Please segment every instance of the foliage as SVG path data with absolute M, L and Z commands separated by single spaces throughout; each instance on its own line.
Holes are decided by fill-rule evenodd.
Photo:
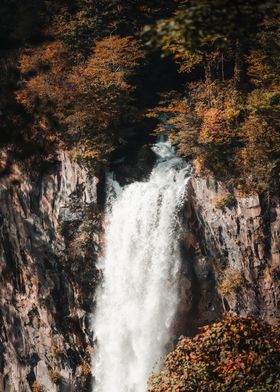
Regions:
M 137 34 L 146 23 L 150 23 L 161 16 L 166 16 L 170 10 L 174 7 L 172 0 L 167 3 L 163 0 L 147 0 L 143 1 L 137 0 L 128 0 L 124 2 L 120 0 L 111 0 L 107 1 L 103 0 L 75 0 L 75 6 L 65 5 L 53 18 L 54 22 L 51 28 L 51 34 L 64 41 L 74 51 L 82 56 L 87 57 L 95 41 L 98 41 L 103 38 L 113 35 L 127 36 Z
M 54 346 L 52 345 L 50 349 L 51 352 L 54 356 L 59 357 L 63 355 L 64 353 L 64 351 L 62 347 L 60 346 Z
M 223 195 L 215 198 L 212 201 L 213 204 L 215 208 L 223 210 L 226 208 L 233 208 L 236 204 L 236 200 L 234 196 L 230 193 L 227 193 Z
M 280 149 L 279 129 L 280 125 L 280 94 L 279 71 L 280 50 L 279 46 L 280 30 L 279 7 L 270 18 L 265 18 L 263 25 L 263 30 L 256 36 L 259 43 L 258 49 L 251 50 L 247 58 L 248 64 L 248 73 L 250 81 L 255 88 L 248 94 L 246 108 L 248 114 L 243 124 L 244 139 L 246 144 L 244 149 L 240 153 L 243 167 L 249 175 L 249 187 L 253 186 L 258 192 L 271 190 L 276 191 L 279 187 Z
M 94 242 L 94 236 L 98 235 L 101 229 L 102 215 L 100 212 L 94 211 L 89 210 L 86 215 L 86 216 L 75 232 L 73 240 L 71 244 L 71 254 L 74 256 L 78 256 L 84 254 L 89 250 L 92 251 L 92 246 Z
M 46 133 L 51 140 L 56 138 L 67 144 L 71 144 L 76 150 L 75 156 L 90 160 L 101 159 L 114 148 L 114 131 L 123 113 L 131 99 L 130 94 L 134 87 L 129 83 L 129 79 L 143 56 L 139 43 L 132 37 L 111 36 L 102 39 L 96 43 L 87 60 L 82 62 L 78 65 L 74 65 L 73 55 L 68 46 L 61 41 L 53 42 L 28 51 L 20 58 L 20 69 L 27 79 L 17 94 L 17 99 L 36 119 L 36 128 L 41 132 Z
M 90 377 L 91 373 L 91 362 L 93 350 L 94 349 L 90 346 L 89 345 L 86 349 L 84 359 L 81 366 L 81 380 L 84 384 Z
M 172 16 L 146 29 L 151 43 L 161 47 L 163 53 L 169 53 L 180 65 L 180 70 L 196 81 L 187 83 L 184 93 L 174 99 L 167 96 L 152 112 L 158 118 L 159 124 L 158 130 L 166 130 L 170 139 L 178 148 L 178 153 L 185 157 L 192 157 L 197 174 L 204 175 L 211 172 L 217 178 L 241 189 L 245 192 L 277 192 L 280 187 L 280 155 L 279 130 L 280 126 L 279 93 L 280 36 L 279 31 L 280 9 L 275 1 L 267 1 L 260 3 L 254 0 L 231 2 L 220 0 L 214 3 L 191 0 L 183 3 Z
M 178 154 L 187 158 L 191 157 L 196 159 L 196 164 L 200 162 L 200 172 L 204 174 L 210 171 L 219 179 L 226 179 L 239 172 L 239 168 L 236 164 L 236 151 L 242 144 L 242 137 L 239 120 L 244 110 L 244 106 L 242 98 L 237 90 L 231 82 L 224 82 L 214 81 L 210 85 L 204 82 L 188 83 L 187 95 L 176 97 L 171 99 L 167 96 L 158 107 L 147 115 L 157 116 L 159 120 L 159 125 L 157 132 L 166 131 L 170 140 L 177 148 Z
M 86 362 L 83 362 L 81 368 L 81 380 L 82 382 L 86 382 L 87 378 L 90 376 L 91 372 L 91 370 L 90 363 Z
M 62 379 L 62 377 L 60 373 L 56 371 L 52 370 L 49 370 L 48 374 L 51 381 L 55 384 L 59 384 Z
M 33 392 L 46 392 L 46 391 L 45 387 L 41 385 L 36 381 L 34 381 L 31 387 L 32 391 Z
M 164 52 L 173 54 L 176 60 L 181 64 L 181 71 L 189 71 L 194 67 L 200 64 L 204 66 L 206 79 L 210 78 L 211 68 L 219 62 L 223 62 L 222 56 L 225 52 L 229 58 L 233 55 L 232 47 L 243 47 L 256 33 L 265 15 L 277 4 L 276 1 L 265 1 L 261 3 L 256 0 L 252 0 L 245 2 L 241 0 L 233 2 L 225 0 L 218 0 L 213 3 L 206 1 L 188 0 L 190 1 L 183 1 L 181 5 L 171 18 L 159 21 L 154 27 L 148 26 L 145 31 L 150 38 L 150 44 L 155 44 L 160 46 Z
M 280 134 L 266 121 L 260 116 L 251 115 L 244 124 L 244 131 L 246 139 L 247 139 L 246 148 L 241 150 L 241 158 L 244 169 L 248 176 L 247 184 L 259 192 L 277 189 L 279 185 L 278 175 L 280 166 Z
M 176 391 L 180 392 L 191 391 L 216 391 L 234 391 L 239 392 L 248 391 L 278 391 L 280 384 L 279 372 L 280 356 L 279 329 L 263 322 L 248 318 L 227 317 L 221 322 L 203 328 L 201 333 L 193 338 L 182 338 L 179 342 L 175 351 L 169 354 L 166 359 L 163 370 L 150 378 L 148 392 Z
M 238 1 L 218 0 L 214 2 L 193 0 L 144 0 L 113 0 L 35 1 L 4 0 L 0 6 L 0 40 L 5 51 L 0 67 L 0 74 L 3 91 L 0 101 L 1 137 L 5 142 L 29 143 L 49 153 L 56 148 L 69 148 L 74 158 L 89 163 L 106 163 L 114 150 L 126 142 L 121 135 L 127 118 L 141 119 L 143 102 L 146 109 L 150 102 L 148 82 L 154 76 L 140 74 L 148 62 L 153 75 L 161 72 L 157 58 L 159 48 L 164 56 L 168 55 L 175 74 L 168 83 L 179 91 L 165 91 L 164 87 L 156 87 L 163 93 L 159 103 L 155 104 L 156 96 L 152 97 L 154 107 L 147 111 L 158 123 L 156 132 L 165 132 L 178 150 L 178 155 L 193 159 L 197 174 L 213 173 L 219 180 L 227 181 L 245 191 L 276 192 L 280 189 L 279 111 L 280 9 L 277 0 L 258 0 Z M 177 85 L 177 79 L 187 81 L 185 85 Z M 143 51 L 143 39 L 150 42 Z M 139 34 L 145 25 L 145 35 Z M 18 69 L 14 68 L 19 55 Z
M 161 134 L 163 133 L 167 135 L 173 145 L 177 146 L 177 153 L 182 156 L 190 158 L 194 156 L 197 148 L 198 147 L 197 142 L 199 131 L 200 122 L 198 117 L 194 115 L 192 100 L 185 99 L 180 96 L 171 97 L 168 95 L 166 96 L 162 96 L 162 100 L 157 108 L 148 111 L 147 117 L 153 117 L 158 118 L 158 125 L 155 130 L 155 134 Z
M 227 299 L 229 303 L 233 302 L 236 298 L 236 294 L 239 292 L 242 287 L 244 283 L 244 279 L 240 271 L 236 270 L 231 267 L 227 267 L 222 273 L 222 278 L 218 286 L 218 290 L 221 295 Z

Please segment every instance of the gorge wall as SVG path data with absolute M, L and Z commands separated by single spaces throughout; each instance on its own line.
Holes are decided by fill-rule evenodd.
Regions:
M 87 318 L 92 306 L 96 275 L 94 264 L 97 249 L 96 222 L 96 188 L 98 179 L 74 162 L 63 152 L 55 159 L 41 161 L 36 167 L 18 162 L 7 152 L 2 152 L 1 157 L 0 208 L 0 264 L 1 268 L 0 337 L 0 390 L 13 392 L 42 391 L 68 391 L 85 390 L 89 377 L 90 339 Z
M 213 178 L 200 178 L 195 176 L 190 180 L 188 202 L 185 211 L 185 236 L 182 240 L 183 251 L 186 256 L 186 272 L 182 284 L 182 291 L 187 299 L 182 305 L 181 313 L 185 313 L 185 328 L 189 322 L 191 327 L 203 325 L 221 317 L 223 312 L 230 311 L 241 316 L 252 316 L 263 319 L 271 323 L 279 323 L 280 281 L 279 283 L 280 261 L 279 251 L 280 247 L 279 235 L 280 227 L 280 206 L 279 199 L 274 197 L 269 200 L 263 200 L 257 195 L 244 196 L 235 190 L 234 195 L 230 194 L 223 184 L 218 182 Z
M 6 392 L 55 391 L 90 391 L 90 359 L 93 345 L 89 324 L 98 277 L 95 264 L 99 248 L 101 215 L 97 200 L 98 177 L 72 161 L 66 153 L 60 153 L 56 158 L 41 160 L 37 166 L 30 166 L 17 160 L 8 152 L 2 152 L 1 159 L 0 199 L 0 265 L 1 269 L 0 336 L 0 390 Z M 257 196 L 244 197 L 235 192 L 234 202 L 230 204 L 225 202 L 228 191 L 213 179 L 193 177 L 188 184 L 188 201 L 184 209 L 184 231 L 181 241 L 181 250 L 184 262 L 180 290 L 181 301 L 176 322 L 176 334 L 195 333 L 198 327 L 219 319 L 225 311 L 236 312 L 242 316 L 251 315 L 276 323 L 279 316 L 279 257 L 280 205 L 278 199 L 262 200 Z

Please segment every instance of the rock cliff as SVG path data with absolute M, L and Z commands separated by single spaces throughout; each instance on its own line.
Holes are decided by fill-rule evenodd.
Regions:
M 257 195 L 245 196 L 236 191 L 231 193 L 220 183 L 211 178 L 201 178 L 193 176 L 189 184 L 187 201 L 185 209 L 184 224 L 185 228 L 182 246 L 185 261 L 184 266 L 184 276 L 181 283 L 182 299 L 180 310 L 180 317 L 184 319 L 182 331 L 191 331 L 196 327 L 209 323 L 220 318 L 226 310 L 242 316 L 252 316 L 263 319 L 271 323 L 279 323 L 280 309 L 280 258 L 279 254 L 280 248 L 279 234 L 280 230 L 280 202 L 275 196 L 269 200 L 264 200 Z
M 90 337 L 87 318 L 91 308 L 96 276 L 94 262 L 98 246 L 97 232 L 98 222 L 96 207 L 97 196 L 96 191 L 98 181 L 96 177 L 75 163 L 64 153 L 59 154 L 56 159 L 41 159 L 37 167 L 23 163 L 11 157 L 9 152 L 3 152 L 1 156 L 0 200 L 0 277 L 1 281 L 0 320 L 0 390 L 7 392 L 47 391 L 49 392 L 86 390 L 89 380 Z
M 89 323 L 98 276 L 95 264 L 101 241 L 100 231 L 102 216 L 97 200 L 98 179 L 95 175 L 71 160 L 64 151 L 55 158 L 39 159 L 37 165 L 19 161 L 7 151 L 2 153 L 0 163 L 0 275 L 1 282 L 0 317 L 0 390 L 6 392 L 30 392 L 89 391 L 91 382 L 90 363 L 92 341 Z M 226 310 L 243 316 L 252 315 L 275 323 L 279 322 L 280 233 L 280 203 L 276 197 L 266 201 L 256 195 L 245 196 L 236 192 L 230 194 L 226 188 L 212 178 L 201 178 L 193 176 L 188 185 L 186 201 L 182 216 L 184 229 L 182 234 L 181 249 L 184 262 L 180 287 L 181 299 L 175 327 L 175 335 L 195 333 L 198 327 L 220 319 Z

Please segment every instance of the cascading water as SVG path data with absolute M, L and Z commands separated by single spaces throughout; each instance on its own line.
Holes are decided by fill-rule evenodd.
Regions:
M 158 159 L 148 181 L 131 183 L 123 189 L 109 177 L 107 187 L 108 196 L 105 238 L 105 250 L 104 257 L 100 262 L 100 267 L 103 271 L 103 281 L 97 295 L 97 308 L 94 316 L 93 327 L 97 341 L 93 359 L 93 370 L 95 378 L 94 392 L 146 392 L 148 376 L 159 366 L 171 337 L 171 328 L 178 303 L 178 281 L 180 270 L 180 256 L 179 247 L 180 221 L 178 214 L 183 202 L 190 166 L 183 160 L 175 156 L 174 151 L 169 142 L 159 142 L 153 147 Z

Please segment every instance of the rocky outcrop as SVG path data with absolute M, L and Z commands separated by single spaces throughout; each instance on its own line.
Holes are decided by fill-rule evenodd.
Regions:
M 18 161 L 6 151 L 0 157 L 0 289 L 0 390 L 4 392 L 30 392 L 89 391 L 91 382 L 90 363 L 92 344 L 89 322 L 98 276 L 95 263 L 99 247 L 102 216 L 97 203 L 97 177 L 73 161 L 63 152 L 55 158 L 39 159 L 37 167 Z M 220 183 L 211 178 L 201 178 L 193 176 L 188 183 L 186 202 L 182 215 L 184 229 L 182 233 L 181 250 L 184 262 L 180 287 L 181 300 L 174 328 L 174 338 L 181 334 L 191 334 L 196 332 L 198 327 L 220 319 L 227 310 L 242 316 L 252 315 L 274 323 L 279 322 L 280 232 L 280 202 L 276 197 L 266 201 L 255 195 L 245 197 L 236 191 L 232 194 Z M 129 179 L 141 179 L 152 165 L 154 155 L 143 150 L 143 160 L 137 173 L 132 166 L 126 170 L 124 162 L 117 173 L 124 183 Z
M 97 196 L 96 192 L 97 178 L 72 160 L 63 152 L 55 159 L 40 160 L 40 165 L 36 168 L 10 159 L 8 151 L 1 156 L 0 201 L 0 290 L 0 390 L 6 392 L 49 391 L 86 391 L 89 383 L 89 361 L 91 344 L 88 323 L 88 316 L 93 301 L 91 296 L 94 291 L 96 276 L 94 263 L 98 247 L 98 215 L 96 205 Z
M 142 181 L 146 180 L 152 169 L 156 160 L 156 155 L 149 146 L 145 145 L 140 148 L 135 149 L 129 152 L 129 154 L 123 155 L 119 160 L 113 161 L 112 166 L 118 182 L 123 186 L 136 181 Z
M 254 316 L 275 323 L 279 323 L 280 297 L 280 242 L 279 238 L 280 228 L 280 201 L 275 197 L 269 200 L 263 200 L 257 195 L 245 196 L 236 191 L 232 194 L 220 183 L 216 182 L 213 178 L 203 178 L 193 177 L 189 184 L 187 201 L 185 211 L 185 234 L 183 240 L 183 250 L 186 256 L 184 280 L 186 288 L 185 292 L 186 302 L 182 301 L 181 307 L 185 308 L 185 320 L 188 325 L 192 319 L 192 327 L 206 324 L 220 318 L 224 311 L 230 311 L 242 316 Z

